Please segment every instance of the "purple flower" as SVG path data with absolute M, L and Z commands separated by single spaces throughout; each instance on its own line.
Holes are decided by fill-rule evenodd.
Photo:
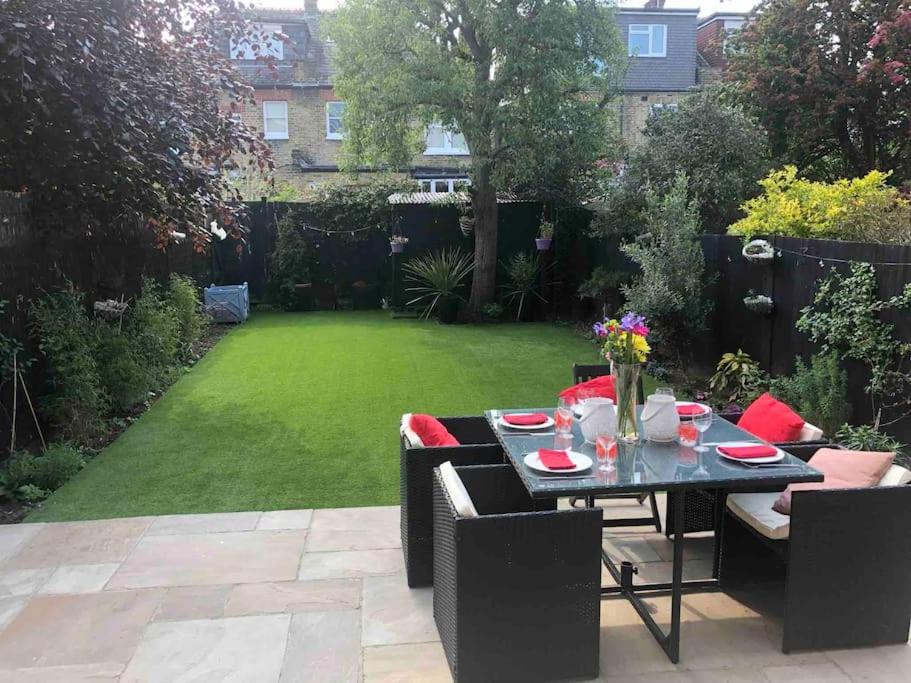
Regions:
M 635 328 L 644 328 L 645 318 L 632 312 L 628 312 L 620 321 L 621 329 L 624 331 L 639 334 Z
M 600 322 L 596 322 L 592 327 L 592 329 L 595 335 L 600 338 L 606 337 L 608 333 L 604 325 Z

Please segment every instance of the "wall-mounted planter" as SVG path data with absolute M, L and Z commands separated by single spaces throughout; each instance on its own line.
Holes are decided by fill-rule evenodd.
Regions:
M 743 300 L 745 307 L 752 312 L 764 315 L 771 315 L 774 310 L 774 302 L 770 297 L 763 295 L 746 296 Z
M 392 241 L 390 244 L 391 253 L 396 254 L 403 253 L 405 244 L 401 242 L 396 242 Z
M 538 251 L 547 251 L 551 249 L 552 243 L 552 238 L 535 238 L 535 244 Z
M 774 247 L 768 241 L 760 239 L 756 239 L 745 244 L 742 250 L 742 254 L 749 262 L 760 264 L 771 264 L 775 257 Z
M 461 216 L 459 219 L 459 225 L 463 236 L 468 237 L 473 233 L 475 222 L 474 218 L 466 216 Z

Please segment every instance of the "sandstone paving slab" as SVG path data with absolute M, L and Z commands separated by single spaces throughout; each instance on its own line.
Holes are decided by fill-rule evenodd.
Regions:
M 261 513 L 257 512 L 239 512 L 235 513 L 220 513 L 169 515 L 156 517 L 148 528 L 147 535 L 191 534 L 196 533 L 217 533 L 235 531 L 250 531 L 255 529 L 260 519 Z
M 121 679 L 122 683 L 175 683 L 189 681 L 227 681 L 269 683 L 278 681 L 286 645 L 290 617 L 286 615 L 270 615 L 219 619 L 159 622 L 149 625 Z
M 126 663 L 131 656 L 143 630 L 156 610 L 164 592 L 159 590 L 113 591 L 80 595 L 53 595 L 32 597 L 24 608 L 0 634 L 0 661 L 5 668 L 21 668 L 114 663 Z
M 911 645 L 907 644 L 880 647 L 831 651 L 827 652 L 828 657 L 838 665 L 840 669 L 856 681 L 875 681 L 883 683 L 895 683 L 908 681 L 911 670 Z
M 368 508 L 355 508 L 315 510 L 310 527 L 310 533 L 307 544 L 307 551 L 330 551 L 363 550 L 401 547 L 400 518 L 398 507 L 372 507 Z
M 15 524 L 13 525 L 0 525 L 0 567 L 4 567 L 5 563 L 11 558 L 16 555 L 24 544 L 38 533 L 45 526 L 42 524 Z
M 109 662 L 100 664 L 30 668 L 11 670 L 0 670 L 0 683 L 103 683 L 107 681 L 117 681 L 123 669 L 123 664 Z
M 156 621 L 168 621 L 218 618 L 224 616 L 225 607 L 232 585 L 215 585 L 213 586 L 181 586 L 167 589 L 154 619 Z
M 418 681 L 422 683 L 451 683 L 452 679 L 442 646 L 439 642 L 369 647 L 364 648 L 364 683 L 414 683 Z
M 307 612 L 293 615 L 281 676 L 282 683 L 355 683 L 360 680 L 361 651 L 360 634 L 360 612 L 356 610 L 339 610 L 327 612 Z
M 306 535 L 305 531 L 253 531 L 179 535 L 147 536 L 142 539 L 108 584 L 108 588 L 137 588 L 159 586 L 207 585 L 292 580 L 296 577 Z
M 275 530 L 308 529 L 311 523 L 313 510 L 309 509 L 301 510 L 289 510 L 269 511 L 263 512 L 257 525 L 257 529 L 262 530 Z
M 25 596 L 33 594 L 39 590 L 55 571 L 53 567 L 48 568 L 12 570 L 0 571 L 0 597 Z
M 31 537 L 7 563 L 6 568 L 18 569 L 27 568 L 54 567 L 64 565 L 119 562 L 125 559 L 149 525 L 150 518 L 128 518 L 124 519 L 100 520 L 47 524 Z
M 301 560 L 298 580 L 312 580 L 334 578 L 354 578 L 372 575 L 402 574 L 404 570 L 404 562 L 401 549 L 377 549 L 371 550 L 328 552 L 306 552 Z
M 363 626 L 363 646 L 367 646 L 436 641 L 439 637 L 433 617 L 433 588 L 410 589 L 402 577 L 392 576 L 364 577 Z
M 19 596 L 21 597 L 10 597 L 0 598 L 0 630 L 7 626 L 21 611 L 25 606 L 28 598 Z
M 58 567 L 41 588 L 39 592 L 43 594 L 66 593 L 89 593 L 101 591 L 119 567 L 119 563 L 107 563 L 102 564 L 72 565 Z
M 851 683 L 852 679 L 848 676 L 833 662 L 825 662 L 817 664 L 788 665 L 765 667 L 762 672 L 766 679 L 772 683 Z
M 291 613 L 311 611 L 350 610 L 360 607 L 361 591 L 361 581 L 357 579 L 336 579 L 330 580 L 275 582 L 237 585 L 232 588 L 224 611 L 226 616 L 278 613 Z

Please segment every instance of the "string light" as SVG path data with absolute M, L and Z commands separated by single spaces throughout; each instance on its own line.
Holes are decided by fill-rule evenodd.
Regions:
M 809 259 L 818 260 L 820 267 L 824 267 L 825 262 L 842 263 L 865 263 L 876 266 L 889 266 L 904 267 L 911 266 L 911 262 L 891 262 L 887 261 L 883 262 L 849 259 L 844 259 L 832 257 L 824 257 L 812 254 L 776 247 L 777 254 L 786 253 Z

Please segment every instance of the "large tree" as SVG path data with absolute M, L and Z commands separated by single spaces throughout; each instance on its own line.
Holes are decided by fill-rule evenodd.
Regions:
M 257 35 L 245 22 L 233 0 L 0 0 L 0 190 L 29 191 L 36 223 L 53 229 L 87 231 L 124 224 L 123 218 L 148 221 L 164 239 L 175 232 L 189 231 L 200 246 L 209 239 L 208 224 L 215 216 L 232 225 L 232 188 L 219 169 L 235 154 L 265 171 L 272 165 L 268 149 L 258 134 L 233 121 L 223 103 L 251 98 L 253 92 L 237 78 L 228 60 L 226 48 L 231 37 L 261 46 L 265 41 L 282 37 Z
M 423 146 L 423 125 L 435 122 L 464 135 L 471 158 L 472 203 L 475 220 L 475 261 L 470 306 L 475 312 L 494 295 L 497 254 L 497 190 L 545 188 L 553 193 L 590 169 L 607 144 L 610 117 L 608 106 L 626 58 L 608 8 L 601 0 L 347 0 L 327 28 L 336 45 L 336 91 L 345 102 L 345 160 L 349 165 L 372 164 L 405 169 Z
M 757 9 L 757 15 L 732 42 L 729 76 L 737 82 L 769 132 L 774 151 L 803 169 L 810 169 L 821 175 L 863 175 L 872 169 L 895 170 L 897 180 L 911 179 L 911 93 L 905 64 L 895 55 L 907 50 L 907 18 L 908 0 L 764 0 Z

